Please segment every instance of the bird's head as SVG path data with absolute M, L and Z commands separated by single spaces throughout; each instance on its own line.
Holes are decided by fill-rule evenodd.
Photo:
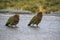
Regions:
M 37 15 L 37 16 L 41 16 L 42 14 L 42 12 L 38 12 Z
M 44 6 L 40 6 L 39 9 L 40 12 L 45 13 L 46 13 L 46 7 Z
M 19 18 L 19 14 L 15 14 L 14 17 Z

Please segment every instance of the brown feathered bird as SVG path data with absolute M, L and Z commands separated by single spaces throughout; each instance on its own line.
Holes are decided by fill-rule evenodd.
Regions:
M 10 17 L 5 25 L 8 26 L 13 27 L 11 26 L 15 25 L 15 28 L 19 21 L 19 14 L 15 14 L 15 15 Z
M 42 12 L 38 12 L 37 15 L 34 16 L 29 23 L 28 26 L 32 26 L 30 25 L 33 24 L 33 27 L 35 23 L 38 28 L 38 24 L 41 22 L 43 14 L 42 16 Z

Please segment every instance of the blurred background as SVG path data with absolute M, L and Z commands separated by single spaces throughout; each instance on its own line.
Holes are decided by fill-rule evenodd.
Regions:
M 0 9 L 13 10 L 23 10 L 30 11 L 34 13 L 38 12 L 39 11 L 41 6 L 45 7 L 45 8 L 47 12 L 51 12 L 60 11 L 60 0 L 0 0 Z

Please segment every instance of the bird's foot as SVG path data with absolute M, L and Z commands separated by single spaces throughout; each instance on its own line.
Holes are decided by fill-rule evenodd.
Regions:
M 14 28 L 17 28 L 17 26 L 15 25 L 11 26 Z
M 7 27 L 14 28 L 19 28 L 15 25 L 10 25 Z
M 31 26 L 29 27 L 33 27 L 35 26 Z
M 38 25 L 37 28 L 39 27 Z

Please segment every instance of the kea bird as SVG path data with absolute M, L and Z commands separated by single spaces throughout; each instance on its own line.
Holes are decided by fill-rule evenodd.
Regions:
M 13 27 L 14 24 L 15 26 L 15 28 L 19 21 L 19 14 L 16 14 L 10 17 L 5 25 L 9 27 Z
M 42 16 L 42 12 L 38 12 L 37 15 L 34 16 L 29 23 L 28 26 L 31 26 L 32 23 L 33 27 L 35 23 L 38 28 L 38 24 L 41 22 L 43 14 Z

